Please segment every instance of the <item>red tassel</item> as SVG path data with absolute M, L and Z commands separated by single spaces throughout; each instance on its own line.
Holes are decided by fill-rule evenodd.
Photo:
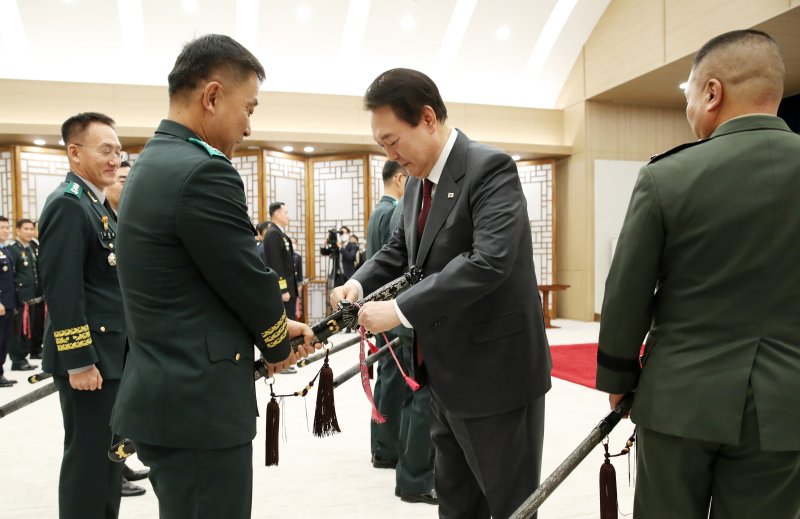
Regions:
M 617 519 L 618 515 L 618 505 L 615 469 L 610 462 L 607 443 L 605 444 L 606 454 L 605 462 L 601 466 L 599 479 L 600 487 L 600 519 Z
M 320 371 L 316 407 L 313 428 L 313 434 L 318 437 L 329 436 L 341 432 L 338 423 L 335 409 L 333 379 L 333 373 L 328 362 L 328 356 L 326 355 L 323 366 Z
M 279 459 L 279 433 L 280 411 L 278 403 L 273 395 L 267 407 L 266 416 L 266 445 L 265 466 L 277 466 Z

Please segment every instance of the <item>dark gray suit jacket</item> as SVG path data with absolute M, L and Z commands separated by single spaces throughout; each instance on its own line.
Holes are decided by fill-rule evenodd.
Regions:
M 464 417 L 475 417 L 497 414 L 526 405 L 549 389 L 551 363 L 532 257 L 531 235 L 525 200 L 515 162 L 505 153 L 470 140 L 460 132 L 436 188 L 431 209 L 423 235 L 417 237 L 417 222 L 422 198 L 422 180 L 409 178 L 406 188 L 403 220 L 388 244 L 357 271 L 353 278 L 361 283 L 365 294 L 398 276 L 412 263 L 422 268 L 424 276 L 422 281 L 399 296 L 397 300 L 400 309 L 413 326 L 421 345 L 431 387 L 451 412 Z

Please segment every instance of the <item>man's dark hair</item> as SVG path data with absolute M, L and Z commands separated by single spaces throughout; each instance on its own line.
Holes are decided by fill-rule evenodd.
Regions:
M 391 181 L 398 171 L 398 170 L 402 170 L 401 164 L 396 161 L 391 160 L 387 160 L 384 165 L 382 172 L 382 177 L 384 184 L 386 184 Z
M 751 29 L 739 30 L 724 33 L 713 38 L 703 45 L 695 56 L 692 66 L 693 69 L 698 65 L 713 51 L 729 45 L 752 42 L 764 43 L 766 41 L 778 46 L 777 42 L 768 34 L 762 31 Z
M 67 119 L 61 126 L 61 137 L 66 147 L 73 142 L 78 135 L 82 135 L 90 124 L 95 123 L 103 124 L 108 126 L 114 128 L 115 122 L 112 118 L 102 113 L 90 112 L 87 112 L 78 114 Z
M 268 209 L 270 218 L 274 215 L 275 212 L 285 205 L 285 203 L 281 202 L 274 202 L 270 204 Z
M 269 222 L 265 221 L 261 221 L 256 227 L 256 229 L 259 235 L 263 235 L 268 227 L 269 226 Z
M 29 224 L 33 225 L 34 223 L 31 219 L 25 218 L 21 218 L 16 221 L 16 226 L 15 224 L 16 229 L 20 229 L 23 225 L 28 224 Z
M 214 74 L 221 71 L 233 73 L 235 80 L 240 81 L 246 80 L 250 74 L 255 73 L 260 84 L 265 78 L 265 70 L 257 58 L 243 46 L 228 36 L 216 34 L 208 34 L 200 37 L 186 44 L 177 58 L 173 68 L 168 77 L 168 86 L 169 96 L 172 100 L 176 95 L 193 90 L 202 80 L 210 80 Z
M 366 90 L 364 97 L 364 106 L 368 111 L 387 106 L 391 108 L 396 117 L 415 127 L 419 124 L 423 107 L 427 105 L 432 108 L 439 122 L 444 122 L 447 118 L 447 110 L 436 85 L 427 75 L 415 70 L 403 68 L 395 68 L 387 71 L 379 75 Z
M 7 217 L 0 215 L 0 222 L 9 222 L 9 219 Z
M 130 161 L 125 161 L 121 162 L 119 167 L 122 168 L 126 167 L 129 168 L 131 167 L 131 164 L 128 162 Z
M 351 232 L 349 228 L 350 227 L 344 226 L 343 225 L 340 229 L 340 231 L 344 231 L 346 228 L 348 235 Z

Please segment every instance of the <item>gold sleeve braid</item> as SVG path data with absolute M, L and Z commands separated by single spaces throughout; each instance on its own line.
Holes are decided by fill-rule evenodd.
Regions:
M 261 334 L 266 347 L 271 348 L 280 345 L 287 335 L 288 325 L 285 310 L 280 319 L 272 326 Z
M 55 330 L 53 333 L 58 352 L 76 349 L 92 345 L 92 340 L 88 324 L 62 330 Z

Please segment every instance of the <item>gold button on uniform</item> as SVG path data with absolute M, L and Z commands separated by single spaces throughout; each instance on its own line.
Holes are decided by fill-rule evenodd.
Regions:
M 106 331 L 106 327 L 104 326 L 100 326 L 99 330 L 104 333 Z
M 240 360 L 241 355 L 239 354 L 241 353 L 236 353 L 235 358 L 236 361 Z

